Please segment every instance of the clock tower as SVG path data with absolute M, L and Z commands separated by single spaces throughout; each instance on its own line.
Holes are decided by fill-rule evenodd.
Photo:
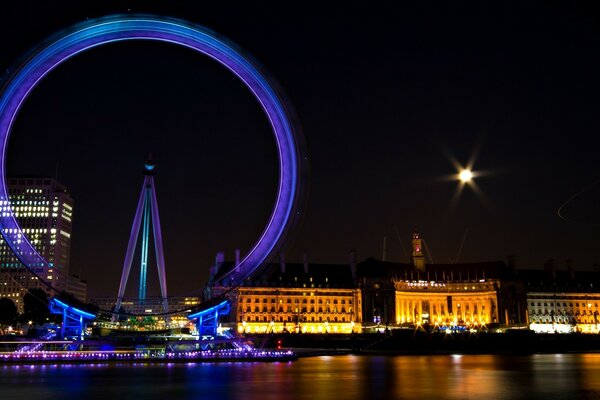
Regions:
M 415 227 L 415 229 L 412 235 L 412 249 L 413 247 L 412 258 L 413 265 L 417 271 L 425 272 L 425 259 L 422 246 L 422 239 L 420 234 Z

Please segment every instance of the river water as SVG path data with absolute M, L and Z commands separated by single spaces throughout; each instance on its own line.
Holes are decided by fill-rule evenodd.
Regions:
M 326 356 L 300 359 L 294 362 L 262 363 L 223 362 L 219 363 L 131 364 L 0 366 L 0 399 L 96 399 L 111 400 L 124 398 L 135 399 L 261 399 L 334 399 L 338 400 L 371 399 L 600 399 L 600 354 L 545 354 L 521 356 L 494 355 L 404 356 Z

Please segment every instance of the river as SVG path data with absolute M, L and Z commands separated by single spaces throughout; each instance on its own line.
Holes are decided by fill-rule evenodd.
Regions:
M 405 356 L 327 356 L 302 358 L 294 362 L 262 363 L 223 362 L 219 363 L 136 364 L 124 363 L 69 365 L 0 366 L 0 399 L 96 399 L 111 400 L 124 398 L 135 399 L 245 399 L 249 400 L 290 399 L 333 399 L 340 400 L 365 399 L 600 399 L 600 354 L 541 354 L 522 356 L 495 355 Z

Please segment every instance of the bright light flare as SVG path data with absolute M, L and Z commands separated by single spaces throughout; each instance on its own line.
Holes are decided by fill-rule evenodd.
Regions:
M 465 169 L 460 172 L 459 175 L 458 175 L 461 182 L 466 183 L 471 181 L 473 177 L 473 173 L 471 170 Z
M 457 203 L 463 191 L 467 186 L 485 203 L 485 197 L 479 188 L 475 181 L 487 173 L 480 171 L 473 171 L 472 165 L 463 166 L 455 162 L 456 173 L 448 176 L 449 180 L 454 181 L 459 181 L 451 201 L 451 207 L 454 207 Z

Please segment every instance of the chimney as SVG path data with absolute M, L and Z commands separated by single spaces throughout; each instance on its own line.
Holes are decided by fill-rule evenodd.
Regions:
M 356 254 L 355 250 L 351 250 L 349 256 L 350 267 L 353 280 L 356 280 L 357 265 L 356 262 Z
M 217 273 L 224 262 L 225 258 L 225 256 L 224 252 L 219 252 L 216 254 L 215 263 L 215 273 Z
M 279 256 L 280 260 L 280 262 L 281 274 L 285 274 L 286 267 L 285 260 L 285 256 L 283 252 L 281 252 Z
M 209 282 L 214 282 L 214 279 L 218 272 L 224 260 L 224 255 L 222 252 L 218 252 L 220 253 L 217 253 L 215 259 L 215 263 L 210 267 L 209 272 Z
M 303 255 L 303 259 L 304 273 L 307 274 L 308 274 L 308 257 L 307 252 L 304 252 Z
M 240 249 L 236 249 L 235 252 L 235 267 L 238 267 L 240 263 Z
M 549 259 L 545 264 L 544 262 L 544 271 L 546 271 L 551 279 L 555 280 L 556 279 L 556 275 L 553 262 L 553 259 Z
M 566 262 L 567 270 L 569 274 L 569 276 L 571 280 L 575 280 L 575 272 L 573 264 L 573 262 L 571 259 L 567 259 Z

